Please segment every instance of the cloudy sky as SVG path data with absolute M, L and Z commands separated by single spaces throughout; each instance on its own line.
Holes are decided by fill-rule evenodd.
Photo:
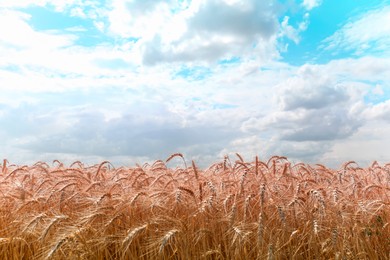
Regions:
M 49 162 L 55 159 L 68 163 L 78 160 L 91 164 L 109 160 L 115 165 L 131 165 L 166 158 L 173 153 L 178 152 L 204 166 L 238 152 L 248 161 L 258 154 L 263 161 L 274 155 L 285 155 L 293 162 L 322 163 L 335 168 L 347 160 L 355 160 L 363 167 L 375 160 L 383 163 L 390 162 L 390 1 L 375 0 L 163 0 L 14 0 L 0 2 L 0 155 L 15 164 L 30 164 L 40 160 Z

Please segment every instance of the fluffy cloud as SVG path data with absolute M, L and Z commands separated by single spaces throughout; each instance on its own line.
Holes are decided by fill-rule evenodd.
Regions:
M 12 24 L 12 27 L 4 26 L 0 26 L 0 47 L 13 50 L 22 50 L 27 49 L 42 50 L 55 49 L 64 47 L 69 46 L 73 43 L 74 37 L 70 35 L 61 35 L 49 32 L 44 33 L 35 31 L 29 26 L 28 21 L 30 18 L 30 16 L 22 12 L 17 11 L 13 11 L 3 10 L 0 9 L 0 24 Z
M 290 17 L 286 15 L 280 25 L 281 27 L 280 32 L 280 36 L 285 36 L 296 44 L 300 44 L 299 43 L 301 39 L 300 34 L 308 28 L 309 22 L 309 17 L 310 17 L 309 13 L 305 13 L 305 14 L 302 21 L 298 24 L 297 28 L 296 28 L 289 24 L 289 21 Z
M 388 134 L 390 131 L 390 124 L 379 121 L 373 121 L 371 120 L 359 128 L 359 130 L 352 136 L 348 138 L 340 140 L 332 144 L 332 147 L 324 154 L 322 156 L 321 160 L 326 164 L 331 164 L 335 167 L 340 167 L 343 162 L 354 160 L 362 167 L 369 165 L 375 160 L 382 164 L 389 162 L 389 155 L 388 148 L 390 145 L 390 139 Z
M 275 108 L 270 113 L 251 117 L 243 122 L 241 130 L 249 136 L 256 135 L 261 141 L 261 151 L 267 155 L 280 154 L 288 156 L 293 160 L 302 160 L 306 162 L 321 162 L 338 168 L 342 161 L 355 160 L 362 164 L 366 165 L 376 159 L 386 162 L 388 155 L 385 144 L 388 143 L 385 132 L 389 127 L 389 120 L 390 108 L 388 87 L 390 83 L 388 76 L 388 59 L 384 58 L 365 57 L 357 59 L 336 60 L 324 65 L 304 65 L 296 69 L 291 76 L 275 87 Z M 366 104 L 368 98 L 375 103 Z
M 162 103 L 143 103 L 137 102 L 124 108 L 113 118 L 107 118 L 101 108 L 91 107 L 73 107 L 54 109 L 50 113 L 48 109 L 53 108 L 53 104 L 26 104 L 13 109 L 8 108 L 8 113 L 0 118 L 0 123 L 8 122 L 2 130 L 1 134 L 7 142 L 3 147 L 11 146 L 23 151 L 38 160 L 42 154 L 51 155 L 52 160 L 59 154 L 78 155 L 79 157 L 92 156 L 96 158 L 111 158 L 118 161 L 118 157 L 122 158 L 126 156 L 130 158 L 140 157 L 150 160 L 165 158 L 176 151 L 192 156 L 200 154 L 215 158 L 224 145 L 237 136 L 237 132 L 232 128 L 227 128 L 217 122 L 213 124 L 204 120 L 193 118 L 190 122 L 184 123 L 185 118 L 181 115 L 172 111 Z M 10 161 L 16 159 L 11 157 Z M 25 127 L 17 127 L 21 125 Z
M 166 25 L 170 19 L 171 10 L 170 12 L 169 2 L 161 1 L 154 1 L 124 0 L 126 1 L 119 0 L 115 0 L 112 3 L 112 9 L 108 12 L 109 28 L 111 32 L 124 38 L 129 37 L 150 39 L 154 35 L 160 31 L 164 25 Z
M 312 162 L 321 159 L 321 156 L 332 148 L 332 144 L 350 137 L 355 134 L 364 123 L 364 118 L 362 114 L 362 108 L 358 105 L 361 101 L 363 92 L 356 89 L 354 85 L 337 82 L 338 76 L 329 73 L 329 66 L 309 65 L 304 65 L 297 69 L 295 75 L 279 84 L 275 93 L 275 102 L 279 107 L 269 114 L 258 117 L 253 117 L 243 122 L 241 129 L 248 134 L 256 134 L 265 139 L 271 140 L 266 147 L 268 154 L 283 154 L 295 158 L 305 159 Z
M 221 1 L 212 0 L 206 1 L 178 2 L 174 1 L 170 4 L 164 1 L 114 1 L 112 10 L 109 14 L 111 32 L 124 36 L 140 38 L 139 44 L 142 51 L 144 64 L 153 65 L 162 62 L 177 62 L 182 61 L 186 62 L 199 61 L 213 62 L 225 58 L 244 55 L 262 56 L 269 59 L 278 55 L 276 47 L 276 39 L 279 28 L 277 8 L 273 5 L 274 1 L 247 1 L 245 4 L 239 1 Z M 149 8 L 144 8 L 145 4 Z
M 213 33 L 230 36 L 240 36 L 251 41 L 258 35 L 265 39 L 269 38 L 276 33 L 278 27 L 276 17 L 275 9 L 270 8 L 271 1 L 264 1 L 260 2 L 256 1 L 251 1 L 247 4 L 237 2 L 233 4 L 229 4 L 223 1 L 204 1 L 194 15 L 188 19 L 188 25 L 192 34 L 199 35 Z
M 340 59 L 331 61 L 327 66 L 327 72 L 331 73 L 331 74 L 345 77 L 345 79 L 350 80 L 361 81 L 368 80 L 372 82 L 379 81 L 390 82 L 390 59 L 385 57 L 375 57 L 368 55 L 360 58 L 352 59 L 351 58 L 345 59 Z
M 361 124 L 358 119 L 351 115 L 349 115 L 347 110 L 343 109 L 328 109 L 324 110 L 319 110 L 315 112 L 311 112 L 307 113 L 299 120 L 292 122 L 292 128 L 283 130 L 281 137 L 282 140 L 302 142 L 303 141 L 333 141 L 346 138 L 350 136 L 357 131 L 358 128 Z
M 373 139 L 380 128 L 386 129 L 388 102 L 368 106 L 363 104 L 363 99 L 375 86 L 355 82 L 351 80 L 352 71 L 340 69 L 338 74 L 332 70 L 334 63 L 324 65 L 305 65 L 298 68 L 278 66 L 266 71 L 254 70 L 250 64 L 231 67 L 205 80 L 186 82 L 180 78 L 173 80 L 162 76 L 157 79 L 146 75 L 141 87 L 125 87 L 127 80 L 119 81 L 123 89 L 94 89 L 94 100 L 89 98 L 91 92 L 67 91 L 57 94 L 38 94 L 33 98 L 25 99 L 15 96 L 14 100 L 23 99 L 14 105 L 3 95 L 0 118 L 0 123 L 5 126 L 0 134 L 8 143 L 2 147 L 8 151 L 19 149 L 16 153 L 31 158 L 50 160 L 58 158 L 98 160 L 107 159 L 119 164 L 166 158 L 170 153 L 181 152 L 188 158 L 195 159 L 205 166 L 226 154 L 238 152 L 250 160 L 257 154 L 264 158 L 277 154 L 289 156 L 291 160 L 310 162 L 328 162 L 335 166 L 341 161 L 337 159 L 338 154 L 347 148 L 339 148 L 339 143 L 353 146 L 350 140 L 361 134 L 374 119 L 379 127 L 364 138 L 371 151 L 377 143 Z M 378 148 L 374 154 L 384 156 L 383 149 Z M 337 66 L 348 66 L 351 62 L 345 61 Z M 368 80 L 376 74 L 366 74 Z M 5 94 L 11 97 L 15 92 Z
M 319 109 L 328 107 L 330 105 L 334 105 L 342 102 L 344 103 L 348 101 L 348 97 L 340 86 L 335 86 L 333 82 L 328 78 L 320 74 L 316 68 L 312 66 L 304 65 L 300 70 L 297 77 L 288 79 L 283 85 L 284 85 L 278 98 L 281 109 L 286 111 L 293 110 L 300 108 L 307 109 Z
M 115 48 L 105 45 L 91 47 L 77 46 L 76 42 L 78 38 L 72 31 L 66 32 L 57 30 L 43 31 L 35 30 L 30 24 L 31 16 L 20 11 L 0 10 L 0 24 L 13 24 L 12 28 L 4 25 L 0 29 L 0 82 L 3 91 L 7 89 L 12 90 L 26 90 L 34 92 L 41 91 L 62 91 L 73 88 L 84 88 L 99 87 L 109 82 L 120 85 L 127 85 L 126 81 L 134 78 L 134 72 L 136 68 L 137 54 L 133 52 L 131 43 Z M 126 80 L 122 78 L 126 75 Z
M 388 100 L 378 104 L 367 107 L 364 112 L 365 117 L 369 120 L 377 119 L 386 121 L 390 123 L 390 100 Z

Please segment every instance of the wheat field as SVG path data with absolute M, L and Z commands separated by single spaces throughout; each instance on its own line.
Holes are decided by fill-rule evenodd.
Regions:
M 291 164 L 286 157 L 273 156 L 266 161 L 260 161 L 257 156 L 252 162 L 245 162 L 238 153 L 234 159 L 228 157 L 204 169 L 198 168 L 194 161 L 188 166 L 182 154 L 174 154 L 164 161 L 159 160 L 151 164 L 115 168 L 110 162 L 105 161 L 98 165 L 86 166 L 79 161 L 67 166 L 58 161 L 51 163 L 39 162 L 30 166 L 11 165 L 6 159 L 1 165 L 0 188 L 0 259 L 7 259 L 390 259 L 390 164 L 380 165 L 376 162 L 366 168 L 361 168 L 354 162 L 347 162 L 336 171 L 323 165 Z M 172 160 L 179 162 L 182 167 L 167 167 Z

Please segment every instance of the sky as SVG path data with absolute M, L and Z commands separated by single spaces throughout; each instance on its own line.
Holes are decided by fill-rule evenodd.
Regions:
M 285 156 L 292 162 L 319 163 L 337 168 L 346 161 L 354 160 L 363 168 L 376 160 L 382 164 L 390 161 L 390 1 L 375 0 L 165 0 L 15 0 L 0 2 L 0 155 L 11 163 L 20 165 L 57 159 L 67 164 L 79 160 L 92 165 L 107 159 L 117 166 L 128 166 L 167 158 L 174 153 L 182 153 L 188 161 L 193 160 L 202 167 L 221 161 L 226 154 L 235 162 L 237 152 L 249 162 L 257 155 L 263 161 L 274 155 Z

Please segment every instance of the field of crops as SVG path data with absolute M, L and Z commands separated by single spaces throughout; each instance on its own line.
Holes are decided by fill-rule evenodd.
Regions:
M 182 154 L 175 154 L 166 160 L 132 167 L 115 167 L 106 161 L 94 166 L 86 166 L 80 161 L 67 166 L 57 161 L 50 164 L 39 162 L 30 166 L 18 166 L 4 160 L 0 169 L 0 259 L 390 259 L 390 164 L 380 165 L 375 161 L 369 168 L 360 168 L 355 162 L 347 162 L 339 169 L 333 170 L 321 165 L 292 164 L 284 157 L 275 156 L 265 161 L 260 161 L 257 157 L 251 162 L 246 162 L 238 155 L 234 158 L 228 158 L 205 169 L 199 169 L 194 162 L 186 164 Z M 179 162 L 182 167 L 174 168 L 168 166 L 174 162 Z

